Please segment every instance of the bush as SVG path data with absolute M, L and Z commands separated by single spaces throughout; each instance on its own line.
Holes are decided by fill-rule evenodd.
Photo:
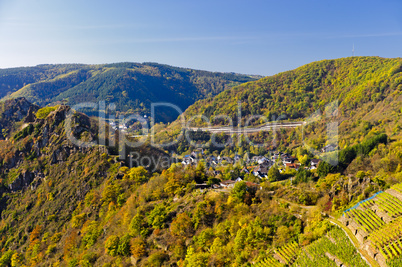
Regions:
M 53 245 L 49 245 L 46 251 L 46 255 L 48 255 L 54 253 L 56 250 L 56 245 L 52 244 Z
M 57 106 L 53 106 L 55 107 L 46 107 L 42 108 L 37 111 L 36 116 L 39 119 L 45 119 L 51 112 L 56 110 L 57 108 Z
M 269 170 L 267 175 L 270 182 L 274 182 L 280 180 L 281 176 L 281 175 L 277 166 L 272 166 Z
M 128 233 L 121 238 L 120 239 L 118 247 L 118 254 L 122 256 L 129 256 L 130 254 L 130 243 L 131 237 Z
M 148 257 L 148 262 L 149 266 L 162 266 L 162 264 L 166 259 L 167 261 L 168 257 L 165 253 L 161 252 L 156 252 Z
M 118 254 L 118 249 L 120 240 L 118 236 L 114 235 L 112 235 L 106 240 L 105 245 L 105 252 L 111 256 L 117 256 Z
M 98 257 L 97 254 L 93 253 L 88 253 L 83 256 L 79 263 L 81 265 L 79 266 L 88 267 L 92 267 L 96 261 Z
M 71 223 L 73 228 L 77 228 L 81 227 L 84 222 L 84 221 L 86 217 L 86 213 L 81 213 L 83 214 L 76 215 L 72 217 Z
M 14 251 L 10 250 L 6 252 L 1 256 L 0 261 L 0 266 L 10 266 L 11 264 L 12 257 L 14 253 Z
M 148 224 L 153 225 L 151 226 L 155 229 L 161 229 L 164 227 L 167 216 L 167 211 L 165 206 L 163 203 L 155 206 L 148 216 Z
M 29 125 L 20 131 L 15 134 L 14 136 L 14 140 L 17 141 L 33 133 L 34 129 L 34 126 L 31 124 L 29 124 Z
M 133 236 L 137 236 L 142 235 L 140 236 L 146 237 L 148 234 L 148 226 L 145 220 L 144 216 L 143 216 L 139 213 L 137 213 L 132 219 L 130 223 L 129 228 L 130 231 Z
M 86 226 L 82 231 L 84 235 L 82 241 L 86 248 L 89 248 L 95 244 L 98 238 L 101 234 L 102 233 L 102 229 L 98 229 L 98 224 L 96 221 L 92 221 L 90 222 L 85 224 Z
M 146 243 L 141 239 L 143 238 L 135 238 L 131 240 L 130 245 L 130 250 L 133 257 L 137 258 L 137 259 L 145 255 L 146 251 Z

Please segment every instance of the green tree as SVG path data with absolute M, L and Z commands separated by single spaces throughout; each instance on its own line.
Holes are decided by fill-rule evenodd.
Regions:
M 144 237 L 146 237 L 148 234 L 148 226 L 144 216 L 142 215 L 138 212 L 132 219 L 129 226 L 130 233 L 134 236 L 138 236 L 140 235 Z
M 86 248 L 89 248 L 94 245 L 101 234 L 102 233 L 102 229 L 99 229 L 99 227 L 98 222 L 94 221 L 91 221 L 86 223 L 82 231 L 83 235 L 83 237 L 82 241 Z
M 131 236 L 129 234 L 125 234 L 122 238 L 120 238 L 118 247 L 117 252 L 120 255 L 125 256 L 129 256 L 130 254 L 130 244 Z
M 135 167 L 130 169 L 127 173 L 125 177 L 130 180 L 135 182 L 137 184 L 141 184 L 147 181 L 149 177 L 148 171 L 142 166 L 138 166 L 140 167 Z
M 231 192 L 231 195 L 235 198 L 236 198 L 241 201 L 243 201 L 247 191 L 247 186 L 245 181 L 241 181 L 236 183 L 235 184 Z
M 109 236 L 105 243 L 105 252 L 111 256 L 117 256 L 118 254 L 118 249 L 120 240 L 118 236 L 114 235 L 110 235 L 112 236 Z
M 277 181 L 280 180 L 281 176 L 281 175 L 277 166 L 275 165 L 271 167 L 268 172 L 267 177 L 268 175 L 268 180 L 271 182 Z
M 155 229 L 159 229 L 163 228 L 166 220 L 167 214 L 167 210 L 164 204 L 162 202 L 161 204 L 157 204 L 148 216 L 147 221 L 148 219 L 148 224 L 152 226 Z
M 204 267 L 208 266 L 208 257 L 209 257 L 208 253 L 203 253 L 205 252 L 200 253 L 196 253 L 193 247 L 191 246 L 190 246 L 187 251 L 187 253 L 185 259 L 185 266 L 192 267 Z

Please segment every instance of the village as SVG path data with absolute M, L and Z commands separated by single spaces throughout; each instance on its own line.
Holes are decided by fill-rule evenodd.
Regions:
M 254 156 L 250 158 L 246 157 L 246 160 L 237 154 L 233 157 L 223 156 L 204 156 L 202 149 L 200 150 L 192 151 L 189 155 L 185 155 L 180 163 L 184 166 L 196 166 L 201 162 L 204 164 L 210 175 L 220 181 L 219 183 L 210 184 L 206 183 L 196 185 L 196 188 L 202 189 L 209 188 L 217 189 L 226 188 L 233 188 L 236 183 L 244 180 L 249 188 L 252 187 L 259 189 L 260 187 L 259 183 L 268 180 L 268 173 L 271 168 L 275 166 L 281 174 L 284 173 L 296 173 L 301 168 L 312 171 L 316 169 L 321 161 L 320 159 L 311 159 L 309 165 L 302 167 L 298 159 L 286 153 L 276 151 L 269 153 L 269 156 Z M 221 169 L 231 165 L 232 166 L 241 166 L 241 170 L 238 176 L 232 176 L 232 179 L 224 179 Z

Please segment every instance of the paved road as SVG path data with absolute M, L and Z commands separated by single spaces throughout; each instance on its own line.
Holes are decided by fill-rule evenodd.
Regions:
M 222 127 L 193 127 L 187 128 L 194 131 L 195 131 L 199 130 L 214 133 L 228 133 L 232 134 L 253 133 L 263 131 L 270 131 L 279 129 L 284 128 L 294 128 L 299 127 L 305 124 L 304 120 L 303 121 L 295 122 L 273 123 L 267 123 L 263 125 L 255 127 L 249 127 L 245 128 L 243 127 L 239 128 L 235 127 L 226 127 L 228 126 Z

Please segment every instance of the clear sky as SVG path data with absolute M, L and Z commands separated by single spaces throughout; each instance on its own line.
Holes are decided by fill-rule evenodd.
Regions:
M 113 0 L 79 0 L 0 0 L 0 68 L 35 65 L 49 63 L 84 63 L 95 64 L 127 61 L 136 62 L 156 62 L 177 66 L 216 71 L 269 75 L 294 68 L 313 61 L 351 56 L 354 43 L 356 56 L 402 57 L 402 1 L 340 0 L 336 1 L 240 0 L 204 0 L 200 1 L 186 0 Z

